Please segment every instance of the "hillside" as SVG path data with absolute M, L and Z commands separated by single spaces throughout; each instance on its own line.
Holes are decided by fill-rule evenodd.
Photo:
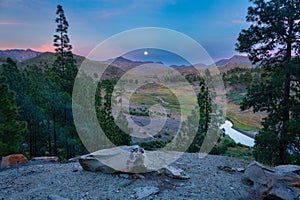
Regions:
M 20 68 L 25 68 L 26 66 L 35 65 L 45 66 L 45 64 L 51 67 L 56 58 L 55 57 L 55 53 L 47 52 L 39 55 L 33 58 L 31 58 L 22 62 L 17 63 Z M 103 78 L 114 78 L 119 77 L 125 72 L 119 68 L 114 66 L 110 66 L 105 72 Z M 90 67 L 86 72 L 92 76 L 97 72 L 97 68 L 102 68 L 107 66 L 103 62 L 93 61 L 87 60 L 90 66 Z M 77 66 L 80 67 L 82 63 L 85 59 L 85 57 L 74 54 L 73 55 L 73 56 L 76 61 Z
M 18 65 L 22 68 L 26 67 L 28 65 L 32 65 L 36 64 L 37 65 L 42 63 L 43 64 L 47 63 L 50 67 L 55 60 L 55 53 L 47 52 L 44 53 L 41 53 L 41 54 L 35 57 L 25 60 L 22 62 L 18 63 Z M 85 58 L 82 56 L 78 56 L 80 55 L 73 54 L 74 58 L 76 61 L 79 66 Z

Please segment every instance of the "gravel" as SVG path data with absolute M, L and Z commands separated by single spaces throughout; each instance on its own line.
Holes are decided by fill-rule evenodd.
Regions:
M 26 200 L 27 199 L 46 199 L 49 195 L 62 197 L 62 198 L 78 200 L 99 199 L 109 200 L 120 199 L 137 199 L 139 195 L 137 194 L 138 188 L 148 187 L 159 188 L 159 192 L 154 193 L 142 199 L 209 199 L 227 199 L 254 199 L 250 186 L 244 183 L 243 178 L 243 173 L 239 172 L 229 172 L 219 169 L 218 166 L 227 166 L 235 168 L 243 168 L 248 164 L 233 158 L 221 156 L 214 156 L 210 155 L 200 159 L 197 154 L 190 154 L 186 153 L 172 165 L 183 169 L 191 178 L 187 180 L 180 180 L 172 179 L 157 173 L 149 173 L 142 176 L 135 175 L 127 176 L 116 174 L 105 174 L 97 172 L 92 172 L 84 171 L 78 163 L 60 164 L 51 163 L 49 164 L 42 163 L 22 166 L 12 168 L 0 172 L 0 199 Z

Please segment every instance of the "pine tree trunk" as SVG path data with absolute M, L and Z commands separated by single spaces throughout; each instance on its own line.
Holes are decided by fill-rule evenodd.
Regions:
M 52 155 L 52 151 L 51 138 L 50 124 L 49 120 L 47 120 L 48 132 L 48 149 L 49 155 Z
M 288 125 L 287 125 L 290 119 L 290 74 L 288 71 L 288 65 L 290 62 L 291 61 L 292 47 L 291 43 L 288 43 L 287 46 L 287 53 L 285 65 L 286 70 L 284 90 L 283 104 L 282 129 L 281 133 L 280 134 L 280 139 L 279 143 L 280 147 L 279 148 L 279 164 L 285 164 L 286 162 L 286 157 L 285 159 L 286 154 L 288 141 L 287 142 L 288 130 Z
M 57 148 L 57 138 L 56 123 L 56 119 L 55 112 L 53 112 L 53 129 L 54 143 L 54 155 L 58 156 L 56 155 L 58 155 Z
M 29 149 L 30 157 L 34 156 L 33 155 L 33 144 L 32 131 L 32 127 L 31 122 L 28 123 L 29 131 Z

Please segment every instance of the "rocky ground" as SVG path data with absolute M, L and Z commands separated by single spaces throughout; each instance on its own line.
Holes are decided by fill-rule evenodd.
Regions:
M 28 164 L 0 171 L 0 199 L 46 199 L 50 194 L 51 199 L 56 199 L 55 195 L 69 199 L 106 199 L 136 199 L 141 198 L 140 190 L 154 190 L 154 193 L 142 199 L 227 199 L 255 199 L 255 196 L 250 186 L 244 181 L 244 173 L 227 170 L 221 170 L 219 166 L 240 167 L 246 167 L 247 164 L 233 158 L 218 156 L 208 156 L 202 159 L 199 158 L 197 154 L 185 154 L 172 165 L 182 169 L 191 176 L 189 180 L 178 180 L 154 173 L 143 174 L 142 176 L 137 175 L 115 174 L 104 174 L 100 172 L 92 172 L 84 171 L 78 162 L 74 163 L 64 164 L 51 163 L 51 164 L 40 163 L 36 164 Z

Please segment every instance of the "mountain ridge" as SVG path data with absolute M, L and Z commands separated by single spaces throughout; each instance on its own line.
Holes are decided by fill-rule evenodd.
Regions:
M 18 62 L 20 67 L 24 67 L 31 64 L 36 64 L 45 63 L 49 64 L 53 63 L 55 53 L 51 52 L 42 52 L 36 51 L 29 49 L 23 50 L 25 49 L 8 49 L 6 50 L 0 50 L 0 62 L 4 62 L 7 57 L 10 57 Z M 227 58 L 216 61 L 215 64 L 223 74 L 231 69 L 238 67 L 243 68 L 251 68 L 256 67 L 251 62 L 247 56 L 239 55 L 235 55 L 230 58 Z M 120 56 L 119 57 L 106 60 L 107 61 L 99 61 L 104 64 L 109 64 L 117 67 L 125 71 L 129 70 L 137 66 L 144 64 L 156 63 L 160 64 L 164 64 L 163 62 L 149 61 L 143 61 L 133 60 Z M 85 58 L 84 56 L 73 54 L 76 61 L 80 65 Z M 190 68 L 193 66 L 177 65 L 172 65 L 169 67 L 178 68 Z M 208 66 L 200 63 L 193 65 L 203 67 Z
M 21 62 L 31 58 L 33 58 L 43 53 L 43 52 L 36 51 L 29 49 L 23 50 L 25 49 L 8 49 L 4 50 L 0 50 L 0 56 L 1 58 L 5 58 L 9 57 L 18 62 Z

